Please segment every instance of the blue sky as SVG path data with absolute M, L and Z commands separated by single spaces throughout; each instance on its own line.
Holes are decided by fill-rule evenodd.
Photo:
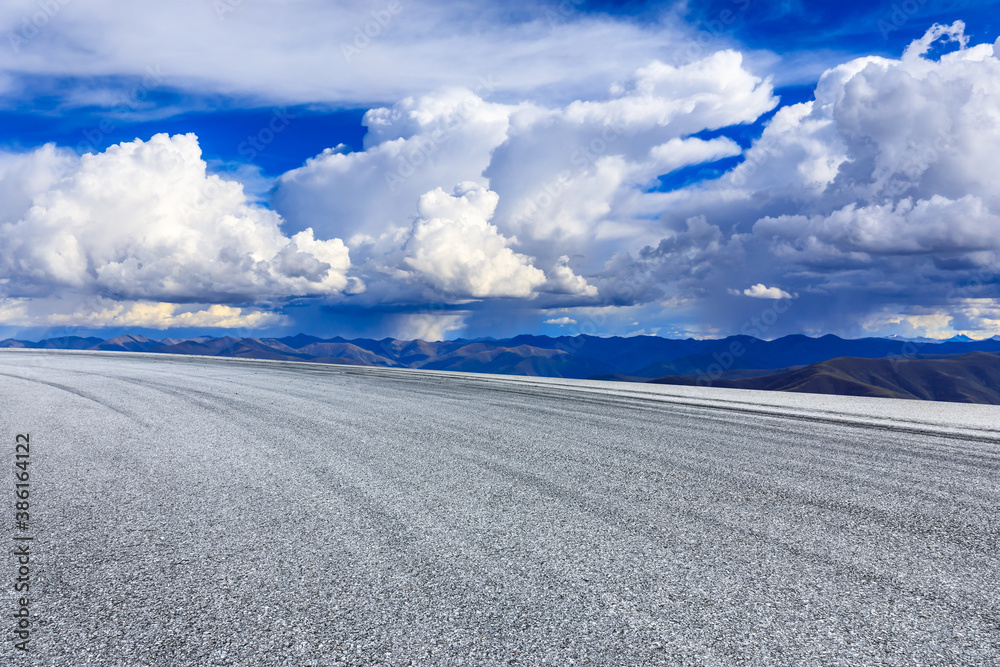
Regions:
M 782 313 L 763 333 L 988 337 L 1000 333 L 997 182 L 986 165 L 1000 144 L 997 128 L 998 3 L 946 2 L 606 2 L 492 3 L 412 1 L 257 3 L 185 0 L 172 5 L 104 0 L 98 8 L 17 0 L 0 9 L 0 237 L 0 336 L 230 333 L 421 337 L 502 336 L 520 333 L 697 336 L 737 334 L 756 318 Z

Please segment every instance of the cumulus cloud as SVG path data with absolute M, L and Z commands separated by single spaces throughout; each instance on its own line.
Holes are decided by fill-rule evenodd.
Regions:
M 49 189 L 76 161 L 76 156 L 68 150 L 58 148 L 53 144 L 48 144 L 36 150 L 23 154 L 0 151 L 0 224 L 17 222 L 31 206 L 34 198 Z
M 651 235 L 649 217 L 663 209 L 660 195 L 649 191 L 659 177 L 681 168 L 739 154 L 738 145 L 725 138 L 706 140 L 688 136 L 699 132 L 752 122 L 778 104 L 770 84 L 749 72 L 739 52 L 723 51 L 680 67 L 657 62 L 638 70 L 627 84 L 614 89 L 608 99 L 575 102 L 560 109 L 521 108 L 512 113 L 508 139 L 496 148 L 486 173 L 491 187 L 502 195 L 497 218 L 521 238 L 538 240 L 549 248 L 557 244 L 587 255 L 591 238 L 605 239 L 605 246 L 617 239 L 621 248 Z
M 661 194 L 649 191 L 661 174 L 739 154 L 739 145 L 727 138 L 700 139 L 689 134 L 753 121 L 777 103 L 770 84 L 747 70 L 739 53 L 727 50 L 679 67 L 657 61 L 642 68 L 599 100 L 581 100 L 553 108 L 534 102 L 501 104 L 484 101 L 488 81 L 477 91 L 449 88 L 369 111 L 363 120 L 369 130 L 363 151 L 328 150 L 280 178 L 271 201 L 293 229 L 311 227 L 324 236 L 345 238 L 372 300 L 400 302 L 430 295 L 412 291 L 415 276 L 444 299 L 545 296 L 540 307 L 572 303 L 582 306 L 600 301 L 598 286 L 586 276 L 599 274 L 608 255 L 636 249 L 663 236 L 656 218 Z M 484 206 L 457 214 L 427 214 L 422 208 L 470 197 L 474 186 L 491 195 L 473 195 Z M 457 183 L 462 193 L 449 198 Z
M 421 196 L 418 207 L 418 217 L 404 249 L 403 263 L 410 272 L 446 294 L 478 298 L 491 297 L 529 297 L 546 281 L 545 273 L 531 265 L 531 259 L 514 251 L 508 245 L 513 240 L 505 238 L 490 221 L 499 198 L 497 194 L 479 187 L 473 183 L 462 183 L 451 196 L 439 188 Z
M 555 265 L 548 273 L 548 280 L 545 285 L 545 291 L 555 294 L 574 295 L 586 297 L 598 297 L 598 290 L 596 286 L 589 284 L 585 278 L 574 273 L 570 265 L 570 257 L 563 255 L 558 258 Z
M 679 243 L 685 234 L 675 234 L 609 266 L 607 271 L 631 282 L 633 292 L 648 297 L 663 287 L 665 277 L 676 276 L 668 291 L 693 300 L 700 318 L 732 331 L 755 314 L 750 305 L 709 296 L 719 287 L 741 296 L 744 292 L 729 288 L 748 274 L 799 298 L 777 326 L 784 332 L 807 331 L 865 335 L 873 332 L 857 324 L 898 316 L 930 327 L 934 316 L 944 316 L 968 331 L 981 325 L 983 335 L 997 333 L 990 317 L 967 317 L 965 298 L 998 299 L 995 286 L 1000 280 L 1000 195 L 993 165 L 1000 146 L 1000 59 L 993 44 L 970 45 L 961 23 L 934 27 L 899 58 L 863 57 L 829 69 L 819 80 L 812 101 L 780 108 L 745 154 L 744 161 L 721 178 L 668 193 L 662 200 L 662 222 L 675 227 L 696 212 L 715 233 L 691 240 L 690 249 Z M 930 46 L 943 39 L 953 50 L 931 59 Z M 871 321 L 872 313 L 890 313 Z
M 552 318 L 544 321 L 545 324 L 562 326 L 569 325 L 573 325 L 577 324 L 577 321 L 569 317 Z
M 312 227 L 321 233 L 348 239 L 358 235 L 370 237 L 413 215 L 419 196 L 438 187 L 448 191 L 461 181 L 475 182 L 500 194 L 495 222 L 501 230 L 538 243 L 530 250 L 547 263 L 558 259 L 549 249 L 553 240 L 567 241 L 583 248 L 588 237 L 635 238 L 657 206 L 656 197 L 643 194 L 659 176 L 689 166 L 740 154 L 738 144 L 726 138 L 703 140 L 689 134 L 753 121 L 777 104 L 771 85 L 747 70 L 739 53 L 725 50 L 681 67 L 657 62 L 638 70 L 604 100 L 575 101 L 563 107 L 547 108 L 536 103 L 496 104 L 481 98 L 492 91 L 488 81 L 474 90 L 450 88 L 403 100 L 391 107 L 373 109 L 365 114 L 365 150 L 349 154 L 331 148 L 281 177 L 271 202 L 294 228 Z
M 407 98 L 388 108 L 377 108 L 366 112 L 363 121 L 368 130 L 365 140 L 366 150 L 352 153 L 329 149 L 307 161 L 303 167 L 288 172 L 279 178 L 272 202 L 293 229 L 313 228 L 322 234 L 347 239 L 374 238 L 393 229 L 413 216 L 421 196 L 439 187 L 449 192 L 460 182 L 473 182 L 485 187 L 489 182 L 481 175 L 489 164 L 491 151 L 504 140 L 508 131 L 510 108 L 504 105 L 487 103 L 472 91 L 463 89 L 445 89 L 432 94 Z
M 752 298 L 777 300 L 786 299 L 792 299 L 793 295 L 777 287 L 768 287 L 763 284 L 759 283 L 741 291 L 742 294 Z M 740 292 L 733 290 L 738 295 Z
M 248 202 L 240 184 L 207 173 L 195 135 L 158 135 L 146 142 L 138 140 L 111 147 L 105 153 L 85 155 L 67 166 L 66 157 L 49 147 L 20 156 L 5 154 L 0 162 L 16 165 L 0 172 L 0 189 L 17 188 L 31 197 L 7 200 L 0 229 L 0 294 L 9 298 L 43 298 L 56 294 L 102 295 L 121 301 L 160 302 L 161 318 L 182 322 L 185 316 L 165 313 L 170 303 L 239 303 L 258 299 L 337 294 L 348 286 L 349 251 L 340 239 L 317 240 L 310 228 L 286 238 L 278 214 Z M 223 313 L 217 310 L 204 318 L 189 321 L 207 322 Z M 106 321 L 111 315 L 102 311 L 95 320 Z M 12 203 L 21 205 L 20 215 L 11 212 Z

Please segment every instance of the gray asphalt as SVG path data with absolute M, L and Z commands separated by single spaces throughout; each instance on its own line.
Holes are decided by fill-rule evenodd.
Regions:
M 10 620 L 3 623 L 0 664 L 103 665 L 1000 665 L 1000 432 L 1000 408 L 947 406 L 888 400 L 796 396 L 792 407 L 754 392 L 640 386 L 202 358 L 9 351 L 0 354 L 0 438 L 11 443 L 1 465 L 12 470 L 14 434 L 29 431 L 32 439 L 33 611 L 38 615 L 29 659 L 14 650 Z M 6 558 L 0 608 L 8 620 L 14 611 L 13 559 Z M 932 414 L 934 428 L 907 415 Z

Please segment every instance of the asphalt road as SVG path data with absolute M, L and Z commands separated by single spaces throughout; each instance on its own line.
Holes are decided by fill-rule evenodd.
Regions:
M 1000 665 L 1000 408 L 861 399 L 180 357 L 11 351 L 0 353 L 0 439 L 9 442 L 0 463 L 6 519 L 3 539 L 12 545 L 14 437 L 31 434 L 32 648 L 28 658 L 13 648 L 15 560 L 4 559 L 0 664 L 83 665 Z

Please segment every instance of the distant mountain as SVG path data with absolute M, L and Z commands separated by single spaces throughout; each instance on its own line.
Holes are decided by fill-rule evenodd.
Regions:
M 74 336 L 68 336 L 43 340 L 38 342 L 24 341 L 9 339 L 0 341 L 0 348 L 18 348 L 41 349 L 72 349 L 76 350 L 85 349 L 92 349 L 94 346 L 103 342 L 101 338 L 85 338 Z
M 415 367 L 433 370 L 443 370 L 511 374 L 518 375 L 573 378 L 581 379 L 615 371 L 613 366 L 581 355 L 574 355 L 564 351 L 523 345 L 512 347 L 497 347 L 494 343 L 482 342 L 470 343 L 436 358 L 417 363 Z
M 905 343 L 908 342 L 926 344 L 934 344 L 944 342 L 944 340 L 925 337 L 907 337 L 894 335 L 883 337 L 887 340 L 897 341 Z
M 919 343 L 896 341 L 882 338 L 842 339 L 830 334 L 816 339 L 798 334 L 770 341 L 744 336 L 734 336 L 720 340 L 680 341 L 688 345 L 675 346 L 674 350 L 656 350 L 653 363 L 622 369 L 634 375 L 651 379 L 667 375 L 702 375 L 713 378 L 730 377 L 737 371 L 765 371 L 803 366 L 842 356 L 877 358 L 915 353 L 927 346 Z M 995 350 L 1000 348 L 994 340 L 963 344 L 934 343 L 934 353 L 957 353 L 975 350 Z M 668 354 L 682 349 L 688 354 Z
M 339 363 L 348 363 L 364 365 L 372 365 L 398 367 L 404 365 L 395 360 L 354 344 L 346 342 L 333 342 L 318 339 L 299 348 L 297 352 L 308 357 L 339 359 L 344 361 Z
M 797 388 L 826 386 L 836 393 L 861 393 L 865 395 L 898 395 L 896 381 L 868 382 L 839 367 L 810 368 L 841 357 L 878 361 L 893 356 L 915 361 L 921 355 L 958 355 L 973 352 L 1000 352 L 1000 337 L 982 341 L 963 340 L 929 342 L 886 338 L 844 339 L 831 335 L 814 338 L 796 334 L 769 341 L 747 336 L 733 336 L 722 339 L 669 339 L 652 336 L 623 337 L 569 336 L 556 337 L 523 335 L 501 340 L 486 338 L 443 341 L 324 338 L 302 334 L 277 338 L 198 337 L 153 339 L 139 335 L 125 335 L 105 340 L 97 338 L 65 337 L 34 342 L 10 339 L 0 342 L 0 348 L 82 349 L 232 357 L 277 360 L 573 378 L 588 378 L 643 382 L 657 378 L 676 383 L 716 383 L 720 386 L 782 387 L 786 381 Z M 920 391 L 915 388 L 911 397 L 946 395 L 936 389 Z
M 145 352 L 151 351 L 156 348 L 163 347 L 163 342 L 153 340 L 141 335 L 123 335 L 99 343 L 88 349 L 108 351 L 122 351 Z
M 688 385 L 861 396 L 870 396 L 1000 405 L 1000 355 L 976 351 L 959 355 L 912 358 L 870 359 L 842 357 L 796 369 L 754 378 L 705 380 L 688 377 L 662 377 L 651 382 L 663 384 Z

